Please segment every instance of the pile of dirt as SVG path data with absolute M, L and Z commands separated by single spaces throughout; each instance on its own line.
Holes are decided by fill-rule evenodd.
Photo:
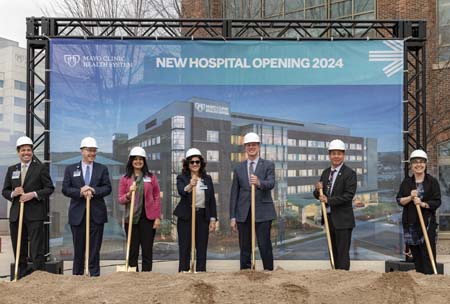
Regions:
M 80 276 L 56 275 L 43 272 L 37 272 L 15 283 L 7 282 L 0 282 L 0 303 L 4 304 L 33 303 L 38 304 L 65 303 L 99 304 L 126 303 L 193 303 L 200 304 L 221 303 L 331 303 L 335 304 L 346 303 L 384 303 L 421 303 L 446 304 L 450 302 L 450 276 L 427 276 L 413 272 L 380 273 L 369 271 L 335 271 L 325 270 L 294 272 L 278 269 L 272 272 L 246 271 L 231 273 L 169 274 L 151 273 L 115 273 L 94 278 Z

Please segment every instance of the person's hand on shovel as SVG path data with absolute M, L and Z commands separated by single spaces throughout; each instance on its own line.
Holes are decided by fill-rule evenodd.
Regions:
M 428 203 L 427 205 L 424 201 L 423 203 L 419 197 L 415 197 L 413 200 L 415 205 L 418 205 L 423 208 L 429 208 Z
M 160 219 L 158 218 L 156 218 L 153 225 L 153 229 L 159 229 L 161 224 Z
M 137 190 L 137 188 L 136 184 L 132 184 L 130 187 L 130 189 L 126 196 L 129 201 L 131 198 L 131 196 L 132 192 Z
M 216 230 L 216 221 L 215 219 L 213 220 L 214 219 L 210 220 L 209 227 L 209 231 L 212 232 Z
M 237 226 L 236 219 L 231 219 L 230 224 L 230 228 L 231 226 L 232 231 L 236 233 L 237 231 Z
M 24 203 L 29 201 L 35 197 L 35 196 L 34 192 L 31 192 L 27 193 L 23 193 L 20 198 L 20 202 L 23 202 Z
M 254 186 L 259 187 L 260 185 L 260 184 L 259 180 L 257 176 L 253 174 L 251 174 L 250 179 L 250 184 L 252 185 L 256 185 Z
M 414 201 L 414 198 L 418 197 L 418 191 L 416 190 L 412 190 L 410 196 L 411 194 L 411 197 Z

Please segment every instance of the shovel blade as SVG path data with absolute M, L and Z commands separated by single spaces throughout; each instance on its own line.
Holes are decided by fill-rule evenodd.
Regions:
M 128 270 L 126 266 L 122 265 L 119 266 L 116 266 L 116 272 L 137 272 L 137 268 L 135 267 L 128 267 Z

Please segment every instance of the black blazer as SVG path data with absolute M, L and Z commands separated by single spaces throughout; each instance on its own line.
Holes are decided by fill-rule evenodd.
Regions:
M 335 181 L 332 192 L 328 198 L 328 204 L 331 210 L 331 218 L 336 229 L 347 229 L 355 227 L 355 222 L 353 210 L 352 201 L 357 189 L 357 177 L 355 171 L 343 164 Z M 320 180 L 324 186 L 328 183 L 329 176 L 331 172 L 331 166 L 323 171 Z M 319 197 L 319 193 L 316 189 L 313 194 L 317 198 Z
M 54 192 L 54 186 L 50 177 L 49 172 L 46 166 L 33 160 L 30 164 L 24 182 L 23 187 L 25 193 L 32 192 L 36 192 L 38 197 L 29 201 L 24 204 L 24 221 L 42 221 L 46 219 L 47 213 L 45 201 Z M 5 199 L 11 201 L 11 194 L 15 188 L 20 186 L 21 182 L 21 177 L 16 178 L 12 178 L 13 171 L 21 171 L 21 163 L 9 167 L 6 174 L 3 187 L 2 194 Z M 18 220 L 19 216 L 20 202 L 20 196 L 16 196 L 12 201 L 9 218 L 10 222 L 14 222 Z
M 86 210 L 86 202 L 84 197 L 80 197 L 80 190 L 85 184 L 83 176 L 83 172 L 78 176 L 74 176 L 74 172 L 78 170 L 82 171 L 82 167 L 81 162 L 66 166 L 62 187 L 62 191 L 64 195 L 71 198 L 69 209 L 69 224 L 77 226 L 81 224 Z M 104 197 L 110 194 L 112 190 L 109 174 L 107 167 L 101 164 L 94 162 L 93 164 L 92 175 L 89 186 L 91 186 L 96 191 L 91 199 L 91 209 L 90 213 L 92 221 L 97 224 L 104 224 L 107 220 L 107 209 L 105 203 Z
M 181 197 L 180 201 L 172 214 L 184 220 L 191 220 L 192 204 L 192 192 L 187 192 L 183 189 L 189 184 L 191 179 L 191 175 L 183 174 L 177 175 L 177 186 L 178 192 Z M 205 173 L 202 177 L 203 183 L 209 188 L 205 190 L 205 220 L 209 222 L 211 217 L 217 218 L 216 202 L 214 188 L 211 176 Z
M 441 194 L 439 182 L 433 176 L 426 174 L 423 182 L 424 192 L 424 196 L 422 201 L 427 203 L 431 208 L 421 208 L 425 223 L 428 225 L 430 218 L 434 223 L 436 220 L 435 216 L 436 210 L 441 206 Z M 402 216 L 402 223 L 404 228 L 409 224 L 418 224 L 419 222 L 416 208 L 414 202 L 411 202 L 404 206 L 399 203 L 400 198 L 409 196 L 412 190 L 416 190 L 416 183 L 414 175 L 405 177 L 400 186 L 399 192 L 397 194 L 397 201 L 403 209 Z

